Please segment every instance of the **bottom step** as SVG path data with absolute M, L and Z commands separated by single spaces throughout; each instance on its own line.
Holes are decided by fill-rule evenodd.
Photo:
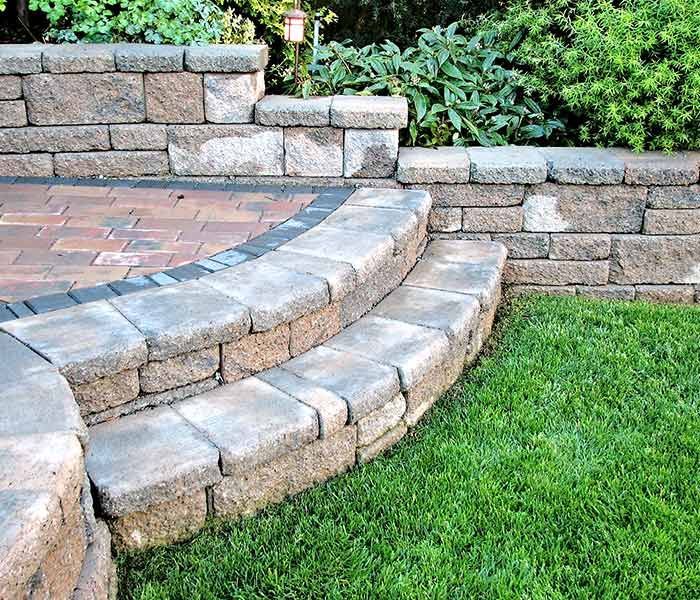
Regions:
M 357 463 L 367 462 L 401 439 L 460 374 L 465 365 L 475 357 L 490 330 L 500 295 L 500 282 L 506 255 L 505 247 L 491 242 L 435 241 L 403 283 L 370 312 L 330 340 L 279 367 L 170 405 L 147 410 L 91 427 L 87 466 L 101 512 L 108 521 L 117 548 L 140 548 L 169 543 L 188 537 L 202 526 L 208 515 L 232 517 L 253 512 L 342 472 Z

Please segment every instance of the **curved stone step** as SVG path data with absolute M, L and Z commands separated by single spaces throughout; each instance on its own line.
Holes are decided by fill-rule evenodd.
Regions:
M 480 348 L 484 332 L 488 332 L 498 298 L 506 251 L 500 244 L 449 240 L 432 245 L 403 283 L 363 317 L 323 343 L 273 368 L 184 400 L 93 426 L 90 430 L 91 445 L 85 462 L 101 511 L 108 520 L 117 548 L 140 548 L 184 539 L 202 526 L 207 515 L 232 516 L 247 514 L 342 472 L 357 463 L 366 462 L 400 439 L 459 375 L 464 366 Z M 347 250 L 339 245 L 330 251 L 334 257 Z M 325 269 L 327 257 L 308 256 L 321 259 L 317 269 Z M 311 263 L 300 261 L 298 269 L 307 269 Z M 314 251 L 311 243 L 302 250 Z

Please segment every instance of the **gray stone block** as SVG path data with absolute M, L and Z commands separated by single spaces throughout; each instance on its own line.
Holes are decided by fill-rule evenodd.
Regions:
M 521 231 L 523 227 L 523 207 L 515 207 L 481 208 L 462 208 L 462 231 L 469 233 L 516 233 Z
M 159 407 L 94 426 L 90 431 L 90 446 L 86 458 L 87 471 L 95 490 L 101 511 L 113 518 L 144 510 L 151 506 L 189 495 L 219 481 L 222 477 L 218 465 L 219 453 L 204 436 L 170 407 Z
M 115 564 L 112 560 L 110 531 L 104 521 L 98 521 L 94 539 L 87 549 L 83 566 L 71 600 L 97 600 L 116 597 L 117 577 Z
M 645 213 L 644 222 L 643 233 L 651 235 L 687 235 L 700 234 L 700 209 L 667 209 L 661 210 L 647 209 Z
M 55 372 L 55 368 L 38 353 L 32 350 L 17 339 L 0 331 L 0 355 L 2 359 L 0 363 L 0 381 L 6 384 L 26 381 L 43 372 Z
M 654 209 L 700 209 L 700 185 L 692 185 L 690 186 L 674 186 L 652 187 L 649 191 L 647 203 L 647 208 Z
M 250 73 L 264 70 L 268 60 L 268 50 L 266 45 L 208 45 L 199 47 L 195 46 L 185 48 L 185 66 L 188 71 L 198 72 Z
M 165 125 L 149 124 L 132 124 L 128 125 L 110 125 L 109 130 L 112 146 L 116 150 L 163 150 L 167 149 L 167 130 Z
M 213 123 L 253 123 L 256 103 L 265 95 L 264 71 L 260 71 L 252 74 L 204 74 L 204 97 L 206 120 Z
M 503 276 L 504 283 L 515 284 L 529 284 L 547 286 L 562 286 L 577 285 L 594 286 L 607 284 L 610 270 L 608 261 L 574 261 L 533 259 L 535 260 L 510 260 L 506 265 Z
M 0 176 L 41 177 L 54 175 L 53 157 L 49 154 L 8 154 L 6 155 L 0 155 Z
M 411 210 L 417 217 L 421 224 L 426 224 L 432 203 L 430 193 L 420 190 L 382 189 L 363 188 L 365 189 L 359 189 L 352 193 L 345 203 L 347 206 L 363 206 L 379 208 L 389 208 L 407 210 Z
M 42 72 L 42 53 L 45 47 L 43 44 L 2 44 L 0 47 L 0 75 L 12 74 L 19 75 L 38 73 Z
M 408 104 L 406 98 L 401 97 L 355 96 L 333 96 L 330 111 L 331 126 L 348 129 L 390 129 L 397 130 L 408 126 Z
M 607 259 L 610 254 L 611 242 L 611 236 L 604 234 L 552 234 L 549 258 L 556 260 L 580 260 L 584 261 L 603 260 Z
M 57 125 L 142 122 L 145 118 L 145 107 L 142 75 L 137 74 L 113 73 L 102 74 L 40 74 L 27 76 L 23 80 L 24 93 L 30 123 L 34 125 Z
M 11 75 L 7 75 L 5 76 L 0 76 L 0 100 L 15 100 L 21 98 L 22 94 L 22 86 L 20 77 Z
M 324 280 L 313 276 L 283 269 L 270 264 L 259 265 L 255 261 L 203 277 L 199 281 L 219 291 L 247 307 L 252 319 L 252 330 L 256 332 L 269 330 L 277 325 L 288 322 L 317 310 L 329 304 L 328 287 Z
M 0 390 L 0 436 L 21 435 L 64 432 L 76 435 L 83 444 L 87 443 L 87 429 L 80 416 L 77 404 L 65 379 L 53 370 L 32 370 L 26 366 L 17 369 L 15 379 L 2 378 L 4 383 Z M 3 359 L 8 355 L 2 353 Z
M 398 425 L 406 410 L 406 400 L 403 394 L 398 394 L 394 399 L 365 417 L 359 420 L 357 424 L 357 445 L 361 447 L 366 446 L 370 444 Z
M 698 157 L 690 154 L 680 153 L 672 155 L 668 155 L 661 152 L 651 152 L 637 153 L 627 150 L 615 150 L 617 156 L 625 162 L 625 183 L 632 185 L 661 185 L 665 186 L 698 184 L 699 166 Z
M 448 241 L 434 240 L 427 248 L 424 254 L 424 258 L 430 258 L 447 262 L 468 263 L 502 269 L 506 259 L 506 248 L 499 243 L 485 241 L 452 240 Z
M 638 285 L 636 288 L 636 299 L 642 301 L 657 303 L 666 303 L 693 304 L 694 300 L 694 290 L 692 286 L 688 285 Z
M 278 251 L 268 253 L 255 262 L 259 265 L 268 263 L 274 266 L 299 273 L 312 275 L 326 281 L 330 294 L 330 301 L 334 302 L 342 299 L 357 286 L 357 277 L 353 268 L 349 263 L 341 262 L 327 258 L 285 251 L 286 244 Z
M 344 144 L 344 177 L 358 177 L 373 178 L 390 177 L 394 175 L 398 153 L 398 129 L 346 129 Z
M 550 236 L 545 233 L 515 233 L 511 234 L 496 234 L 492 236 L 493 241 L 503 244 L 506 248 L 508 253 L 508 257 L 514 259 L 541 258 L 547 258 L 550 250 Z
M 184 50 L 183 46 L 176 46 L 157 44 L 135 44 L 119 44 L 114 47 L 116 66 L 119 71 L 132 72 L 174 72 L 183 70 Z
M 310 177 L 323 176 L 341 177 L 343 173 L 343 131 L 328 127 L 323 128 L 317 127 L 297 127 L 286 129 L 284 134 L 285 154 L 285 174 L 289 176 L 306 176 Z
M 424 148 L 414 147 L 404 147 L 399 150 L 397 174 L 397 179 L 404 183 L 468 183 L 470 176 L 470 162 L 467 148 L 457 147 Z
M 462 227 L 462 208 L 436 207 L 431 210 L 428 224 L 428 228 L 430 232 L 448 233 L 461 231 Z
M 436 184 L 434 185 L 421 185 L 420 188 L 430 193 L 435 206 L 446 207 L 489 207 L 516 206 L 522 203 L 526 188 L 522 185 L 498 184 Z
M 29 299 L 25 301 L 28 307 L 29 306 L 34 313 L 40 314 L 71 307 L 76 305 L 78 303 L 66 293 L 55 293 Z
M 97 152 L 65 153 L 55 155 L 55 169 L 56 175 L 66 177 L 127 177 L 157 175 L 165 175 L 169 173 L 169 165 L 167 153 L 158 151 L 120 151 Z
M 627 186 L 561 186 L 553 184 L 546 184 L 529 189 L 524 204 L 524 227 L 525 231 L 544 232 L 571 232 L 592 233 L 637 232 L 641 230 L 646 197 L 646 189 Z
M 46 47 L 42 54 L 43 71 L 51 73 L 100 73 L 115 71 L 115 63 L 113 47 L 105 44 L 60 44 Z
M 144 335 L 149 351 L 149 360 L 161 360 L 221 343 L 237 340 L 250 331 L 250 315 L 245 307 L 200 281 L 192 281 L 182 284 L 163 287 L 113 299 L 112 304 L 122 314 Z
M 355 270 L 360 282 L 364 280 L 390 262 L 394 254 L 394 243 L 392 237 L 388 235 L 368 233 L 358 236 L 356 232 L 347 231 L 320 225 L 284 245 L 284 252 L 292 252 L 329 259 L 350 264 Z
M 468 152 L 471 163 L 471 181 L 477 183 L 531 184 L 544 182 L 547 177 L 547 165 L 543 154 L 536 148 L 507 146 L 509 147 L 485 148 L 469 148 Z
M 2 328 L 52 362 L 72 384 L 88 383 L 97 379 L 137 367 L 145 362 L 147 353 L 144 338 L 127 320 L 105 301 L 100 301 L 2 324 Z
M 161 392 L 198 382 L 210 378 L 220 369 L 220 347 L 217 345 L 212 347 L 194 351 L 167 359 L 163 361 L 150 361 L 139 368 L 139 378 L 141 391 L 148 394 Z
M 146 109 L 146 121 L 158 123 L 204 123 L 204 95 L 202 75 L 193 73 L 181 72 L 177 73 L 145 73 L 144 82 Z
M 563 148 L 546 148 L 542 150 L 547 162 L 549 179 L 560 184 L 580 184 L 589 185 L 618 184 L 622 183 L 625 173 L 624 161 L 611 151 L 597 148 Z
M 317 414 L 321 438 L 329 437 L 344 428 L 347 422 L 348 413 L 345 401 L 334 393 L 279 367 L 258 373 L 257 378 L 271 385 L 284 393 L 313 408 Z
M 418 325 L 443 331 L 454 345 L 468 341 L 471 331 L 475 328 L 480 308 L 476 298 L 466 295 L 431 289 L 406 286 L 400 286 L 390 294 L 377 306 L 370 313 L 375 316 Z
M 602 300 L 610 300 L 631 301 L 635 299 L 635 288 L 632 286 L 605 285 L 601 286 L 577 286 L 576 291 L 578 296 Z
M 300 356 L 285 363 L 282 368 L 333 392 L 344 400 L 348 407 L 348 422 L 353 424 L 396 397 L 399 391 L 399 380 L 396 368 L 380 364 L 357 355 L 334 350 L 324 345 L 311 350 Z
M 395 251 L 405 251 L 417 237 L 422 237 L 422 233 L 419 231 L 418 220 L 412 212 L 393 209 L 344 205 L 328 216 L 324 221 L 323 225 L 346 231 L 367 232 L 381 235 L 386 234 L 391 236 L 395 243 Z
M 242 381 L 221 387 L 196 397 L 174 404 L 174 409 L 202 432 L 220 450 L 223 475 L 239 474 L 313 441 L 319 434 L 318 418 L 314 409 L 256 378 L 249 378 Z
M 620 284 L 700 284 L 700 236 L 661 236 L 621 235 L 613 237 L 610 263 L 611 267 L 610 282 Z
M 218 516 L 233 517 L 251 514 L 269 504 L 282 501 L 286 496 L 293 495 L 343 472 L 349 469 L 355 463 L 355 441 L 356 433 L 354 427 L 348 427 L 330 437 L 315 441 L 246 472 L 242 477 L 226 477 L 213 488 L 213 513 Z
M 202 126 L 174 126 L 169 128 L 169 151 L 173 171 L 175 175 L 238 176 L 252 175 L 257 176 L 283 176 L 284 153 L 282 129 L 262 127 L 254 125 L 204 125 Z
M 0 128 L 6 128 L 23 127 L 27 125 L 26 107 L 23 100 L 14 100 L 10 101 L 0 101 Z
M 28 127 L 0 130 L 0 152 L 7 153 L 52 152 L 79 152 L 95 150 L 108 150 L 110 146 L 110 138 L 108 126 L 100 125 L 94 126 Z
M 330 125 L 330 115 L 331 97 L 315 97 L 306 99 L 290 96 L 268 95 L 255 105 L 255 120 L 259 125 L 289 127 L 326 127 Z
M 326 347 L 362 356 L 383 364 L 393 365 L 398 369 L 402 391 L 411 388 L 432 368 L 446 361 L 449 348 L 447 337 L 441 331 L 390 319 L 376 317 L 370 314 L 345 329 L 326 343 Z

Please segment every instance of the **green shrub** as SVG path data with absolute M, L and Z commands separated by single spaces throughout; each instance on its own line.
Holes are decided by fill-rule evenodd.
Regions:
M 481 34 L 469 39 L 459 33 L 456 22 L 447 28 L 438 27 L 422 31 L 416 46 L 402 51 L 392 42 L 358 48 L 339 43 L 332 43 L 321 49 L 319 64 L 310 67 L 308 77 L 302 87 L 303 94 L 350 94 L 403 95 L 409 99 L 410 122 L 406 142 L 423 146 L 480 144 L 486 146 L 528 142 L 535 139 L 547 138 L 562 125 L 553 119 L 547 119 L 536 103 L 524 93 L 517 74 L 509 67 L 510 57 L 495 48 L 493 35 Z
M 197 44 L 216 42 L 222 36 L 223 14 L 221 7 L 212 0 L 30 0 L 29 9 L 44 12 L 51 26 L 44 36 L 58 42 L 109 42 L 130 41 L 156 43 Z
M 552 0 L 546 3 L 518 0 L 503 14 L 491 18 L 485 28 L 496 27 L 505 41 L 521 31 L 523 41 L 515 48 L 514 58 L 523 70 L 527 87 L 542 103 L 565 119 L 571 142 L 580 144 L 621 145 L 638 149 L 659 149 L 665 151 L 700 148 L 700 0 Z

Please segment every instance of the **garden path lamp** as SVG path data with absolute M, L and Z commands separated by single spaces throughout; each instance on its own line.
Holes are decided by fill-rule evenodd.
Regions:
M 287 42 L 291 42 L 295 44 L 295 83 L 299 82 L 298 70 L 299 62 L 299 44 L 304 41 L 305 31 L 306 13 L 301 10 L 299 4 L 299 0 L 295 0 L 295 8 L 285 13 L 284 18 L 284 38 Z

